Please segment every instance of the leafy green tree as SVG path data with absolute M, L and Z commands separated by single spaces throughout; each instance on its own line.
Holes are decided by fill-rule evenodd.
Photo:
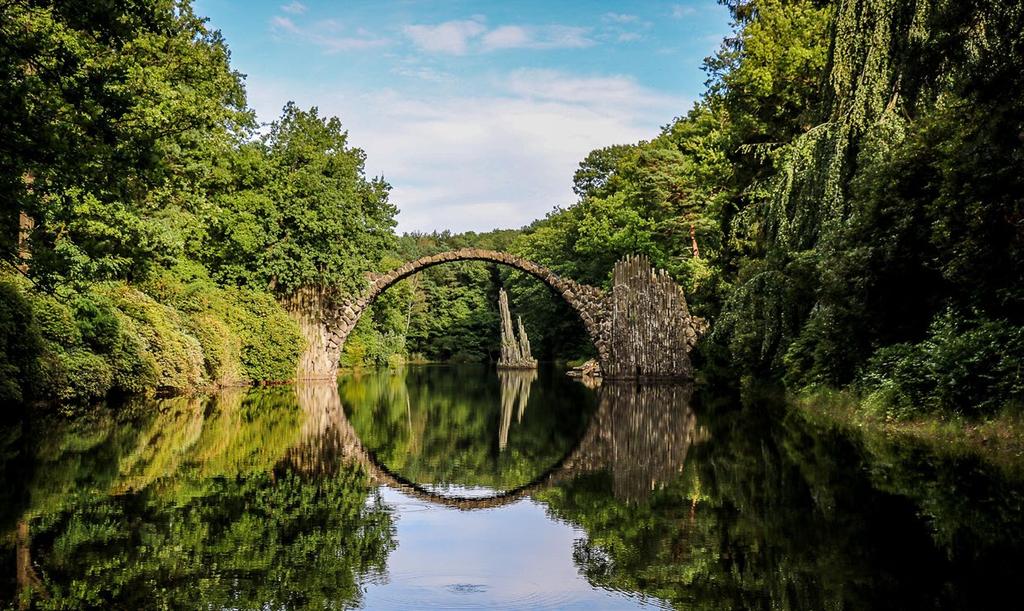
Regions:
M 245 144 L 233 161 L 235 182 L 210 212 L 211 227 L 202 254 L 217 277 L 229 282 L 260 287 L 287 297 L 306 287 L 358 291 L 364 284 L 363 273 L 376 267 L 385 253 L 394 246 L 393 227 L 396 208 L 388 202 L 389 186 L 380 178 L 367 180 L 364 175 L 365 153 L 348 145 L 348 137 L 337 118 L 322 118 L 315 107 L 306 112 L 289 103 L 261 142 Z
M 223 150 L 230 131 L 251 123 L 240 75 L 229 67 L 229 53 L 219 33 L 209 29 L 187 2 L 161 1 L 128 4 L 81 2 L 4 3 L 0 10 L 0 102 L 6 116 L 0 129 L 0 197 L 3 201 L 5 255 L 12 255 L 17 214 L 24 211 L 35 223 L 31 234 L 32 276 L 44 284 L 142 278 L 154 265 L 166 264 L 182 252 L 183 242 L 165 219 L 192 210 L 202 195 L 214 156 Z
M 862 11 L 858 3 L 843 3 L 836 10 L 826 94 L 822 103 L 826 121 L 777 151 L 778 176 L 770 181 L 768 204 L 762 209 L 766 256 L 753 262 L 725 317 L 735 354 L 785 373 L 791 386 L 860 384 L 871 392 L 880 391 L 894 401 L 892 415 L 927 411 L 985 414 L 1024 401 L 1014 363 L 1020 362 L 1021 294 L 1016 279 L 1021 274 L 1021 235 L 1016 226 L 1024 205 L 1020 192 L 1020 102 L 1021 78 L 1008 64 L 1019 60 L 1020 9 L 1001 2 L 984 2 L 968 5 L 939 1 L 904 4 L 875 1 Z M 1007 383 L 988 377 L 985 370 L 1010 372 Z M 950 328 L 972 338 L 960 344 L 950 341 Z M 924 387 L 900 373 L 918 368 Z M 965 395 L 947 392 L 953 379 L 964 384 Z M 955 358 L 939 359 L 954 344 L 964 351 Z
M 581 198 L 598 196 L 609 187 L 609 183 L 619 163 L 630 151 L 633 147 L 629 145 L 614 145 L 591 151 L 580 164 L 573 177 L 573 191 Z

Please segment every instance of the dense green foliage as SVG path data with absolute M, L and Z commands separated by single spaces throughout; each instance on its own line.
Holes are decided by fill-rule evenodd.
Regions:
M 0 283 L 0 375 L 3 379 L 0 383 L 0 402 L 10 403 L 23 401 L 23 390 L 34 376 L 35 357 L 40 347 L 39 331 L 33 327 L 29 300 L 20 292 L 16 283 L 3 279 Z
M 387 200 L 389 186 L 381 179 L 366 181 L 363 175 L 364 154 L 361 150 L 349 147 L 339 119 L 319 117 L 316 107 L 307 112 L 289 104 L 261 141 L 241 144 L 230 169 L 230 181 L 205 213 L 209 221 L 198 255 L 208 263 L 217 279 L 236 284 L 266 287 L 285 295 L 310 286 L 357 290 L 363 287 L 361 272 L 375 267 L 386 250 L 393 245 L 394 208 Z
M 1024 402 L 1022 330 L 1024 259 L 1024 188 L 1022 79 L 1024 12 L 1019 3 L 867 0 L 750 0 L 727 3 L 735 19 L 735 32 L 707 62 L 708 88 L 700 102 L 651 141 L 596 150 L 582 162 L 576 176 L 577 203 L 533 224 L 512 244 L 515 251 L 586 283 L 607 283 L 614 260 L 629 252 L 644 252 L 685 286 L 692 310 L 713 320 L 714 334 L 703 350 L 710 359 L 725 359 L 745 372 L 784 378 L 790 387 L 851 386 L 871 395 L 874 407 L 899 417 L 925 413 L 989 414 Z M 536 326 L 566 336 L 553 319 Z M 537 299 L 521 306 L 542 313 Z
M 733 344 L 746 351 L 759 341 L 762 360 L 782 367 L 791 385 L 861 383 L 869 389 L 885 385 L 901 403 L 913 401 L 919 410 L 983 414 L 1022 400 L 1020 335 L 1024 298 L 1019 281 L 1023 270 L 1021 220 L 1024 209 L 1020 183 L 1024 161 L 1018 136 L 1024 117 L 1020 74 L 1007 66 L 1022 61 L 1021 38 L 1024 10 L 1013 3 L 922 2 L 894 5 L 883 2 L 841 4 L 836 15 L 836 41 L 831 60 L 826 121 L 779 152 L 782 173 L 774 185 L 766 212 L 766 255 L 758 273 L 744 284 L 763 295 L 739 294 L 729 314 L 732 321 L 750 317 L 750 308 L 790 310 L 792 317 L 766 334 L 750 334 Z M 898 377 L 910 367 L 930 370 L 916 381 Z M 771 303 L 787 293 L 798 307 Z M 870 45 L 872 37 L 883 37 L 889 48 Z
M 0 10 L 0 79 L 5 120 L 0 135 L 0 157 L 4 173 L 2 195 L 5 217 L 14 221 L 19 210 L 27 212 L 36 222 L 32 237 L 33 275 L 48 285 L 109 279 L 138 279 L 154 266 L 170 261 L 183 252 L 184 241 L 172 231 L 174 216 L 192 211 L 212 168 L 211 159 L 225 148 L 224 133 L 250 123 L 240 76 L 230 69 L 228 51 L 219 33 L 209 30 L 186 2 L 160 1 L 130 4 L 75 2 L 5 3 Z M 5 231 L 5 241 L 18 233 Z
M 77 2 L 4 3 L 0 10 L 0 106 L 5 110 L 0 140 L 4 264 L 21 265 L 31 283 L 15 280 L 14 269 L 4 273 L 0 304 L 4 350 L 2 399 L 86 403 L 116 393 L 162 390 L 181 392 L 209 385 L 292 378 L 303 343 L 299 328 L 280 305 L 303 289 L 352 291 L 393 245 L 394 207 L 388 203 L 388 185 L 381 179 L 365 179 L 363 151 L 349 146 L 339 120 L 288 105 L 261 137 L 247 104 L 241 75 L 231 69 L 227 45 L 185 1 L 162 0 L 131 4 Z M 19 214 L 32 222 L 19 245 Z M 31 260 L 19 259 L 19 248 L 28 249 Z
M 4 280 L 5 330 L 9 349 L 4 353 L 10 375 L 2 397 L 16 402 L 26 390 L 30 397 L 50 399 L 69 409 L 110 396 L 137 394 L 154 390 L 178 392 L 216 385 L 232 385 L 254 381 L 291 378 L 302 342 L 295 323 L 269 294 L 249 289 L 219 287 L 203 275 L 189 277 L 181 268 L 155 275 L 138 287 L 121 282 L 96 283 L 87 288 L 52 295 L 32 290 L 26 281 Z

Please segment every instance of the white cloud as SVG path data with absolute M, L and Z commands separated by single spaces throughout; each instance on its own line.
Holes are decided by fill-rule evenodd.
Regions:
M 585 28 L 566 26 L 548 26 L 542 30 L 542 37 L 536 48 L 577 48 L 588 47 L 595 44 L 593 40 L 587 37 L 588 30 Z
M 612 12 L 607 12 L 602 17 L 603 21 L 618 23 L 626 23 L 638 21 L 637 15 L 616 13 Z
M 554 70 L 536 69 L 521 69 L 509 73 L 504 80 L 505 91 L 521 98 L 556 101 L 607 112 L 622 111 L 634 116 L 641 111 L 670 108 L 678 103 L 679 99 L 660 94 L 640 86 L 632 77 L 619 75 L 592 77 L 580 77 Z
M 282 16 L 274 16 L 271 20 L 271 30 L 278 35 L 286 35 L 290 38 L 319 46 L 329 53 L 377 48 L 391 44 L 388 39 L 374 36 L 364 29 L 360 28 L 355 36 L 347 36 L 338 34 L 339 27 L 337 23 L 331 20 L 321 23 L 317 29 L 304 28 L 295 23 L 291 18 Z
M 391 71 L 397 75 L 415 78 L 424 81 L 435 83 L 444 83 L 456 80 L 452 74 L 440 71 L 428 66 L 399 66 Z
M 692 15 L 697 12 L 696 8 L 691 6 L 677 4 L 672 6 L 671 11 L 671 17 L 677 19 Z
M 382 174 L 393 186 L 392 201 L 400 207 L 399 229 L 403 231 L 445 229 L 460 231 L 522 226 L 543 216 L 555 206 L 575 202 L 570 183 L 577 164 L 592 149 L 618 143 L 628 143 L 655 136 L 661 123 L 685 110 L 687 101 L 655 93 L 625 76 L 582 77 L 551 70 L 518 70 L 497 80 L 498 91 L 486 95 L 447 97 L 391 91 L 360 93 L 341 91 L 309 92 L 309 98 L 296 100 L 302 106 L 317 104 L 323 112 L 341 117 L 353 145 L 366 149 L 368 174 Z M 276 115 L 292 90 L 283 85 L 275 90 L 254 91 L 250 98 L 264 120 Z M 273 114 L 263 116 L 264 107 Z
M 510 25 L 499 27 L 489 32 L 484 36 L 483 41 L 484 47 L 491 49 L 514 48 L 526 46 L 531 43 L 531 35 L 527 33 L 526 29 L 520 26 Z
M 597 38 L 603 41 L 634 42 L 645 38 L 644 32 L 649 31 L 653 26 L 652 22 L 640 19 L 637 15 L 609 12 L 602 16 L 603 25 L 599 30 Z
M 436 25 L 408 25 L 403 28 L 404 33 L 410 38 L 415 45 L 424 51 L 457 55 L 462 55 L 467 52 L 469 40 L 478 36 L 486 31 L 486 27 L 478 20 L 460 20 L 444 22 Z
M 456 55 L 464 55 L 471 52 L 485 52 L 510 49 L 533 49 L 538 50 L 562 48 L 582 48 L 591 46 L 595 42 L 588 36 L 589 28 L 560 25 L 531 26 L 510 24 L 490 29 L 486 26 L 484 16 L 475 16 L 469 20 L 453 20 L 434 25 L 406 25 L 402 30 L 415 46 L 426 52 Z
M 567 48 L 582 48 L 592 46 L 595 42 L 588 37 L 588 28 L 557 25 L 541 26 L 527 26 L 509 25 L 499 27 L 487 33 L 482 40 L 482 48 L 486 51 L 505 49 L 544 49 Z
M 306 6 L 297 0 L 295 0 L 289 4 L 281 6 L 280 8 L 283 12 L 291 14 L 304 14 L 308 8 Z

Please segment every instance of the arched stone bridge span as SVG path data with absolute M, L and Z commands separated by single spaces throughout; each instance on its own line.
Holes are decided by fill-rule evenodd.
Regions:
M 544 282 L 576 311 L 596 349 L 605 379 L 674 378 L 692 378 L 689 353 L 704 329 L 704 321 L 690 316 L 683 290 L 663 271 L 654 271 L 645 257 L 628 257 L 617 263 L 613 273 L 613 286 L 610 292 L 561 277 L 545 267 L 523 258 L 505 252 L 468 248 L 423 257 L 369 279 L 369 286 L 357 297 L 332 307 L 316 308 L 314 326 L 304 325 L 307 348 L 300 361 L 297 379 L 335 379 L 337 366 L 345 341 L 366 309 L 382 293 L 400 281 L 429 267 L 459 261 L 484 261 L 504 265 L 530 274 Z

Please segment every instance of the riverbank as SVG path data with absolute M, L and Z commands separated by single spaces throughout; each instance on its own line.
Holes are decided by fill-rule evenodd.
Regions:
M 968 420 L 958 416 L 937 417 L 920 417 L 903 420 L 898 420 L 876 415 L 864 409 L 862 400 L 854 393 L 847 391 L 818 390 L 796 395 L 792 401 L 801 415 L 820 424 L 834 426 L 868 436 L 881 436 L 894 442 L 911 441 L 923 444 L 939 454 L 947 456 L 975 456 L 1011 475 L 1024 476 L 1024 414 L 1004 412 L 998 415 L 979 420 Z
M 7 274 L 0 276 L 0 372 L 4 377 L 0 398 L 9 403 L 53 404 L 68 412 L 116 396 L 192 394 L 223 387 L 240 386 L 292 379 L 303 342 L 297 325 L 271 295 L 256 291 L 218 286 L 199 270 L 178 269 L 163 272 L 144 283 L 106 282 L 48 292 L 40 290 L 23 277 Z

